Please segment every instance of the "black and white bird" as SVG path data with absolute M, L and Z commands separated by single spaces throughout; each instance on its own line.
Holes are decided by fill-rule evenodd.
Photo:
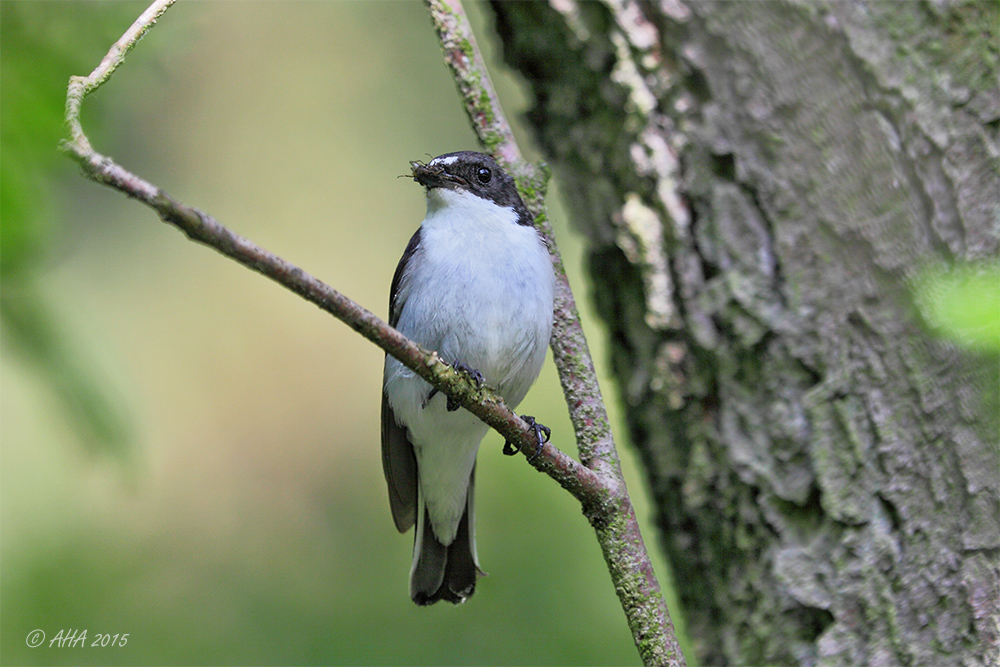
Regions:
M 510 176 L 487 154 L 465 151 L 438 156 L 427 163 L 411 162 L 413 178 L 426 188 L 427 214 L 406 248 L 392 279 L 388 323 L 426 349 L 437 351 L 442 359 L 496 389 L 511 409 L 519 405 L 541 370 L 552 331 L 554 274 L 548 250 Z M 387 354 L 385 361 L 382 403 L 382 457 L 393 519 L 400 533 L 416 525 L 413 559 L 410 574 L 410 596 L 418 606 L 443 600 L 459 604 L 474 593 L 476 581 L 483 574 L 477 561 L 474 518 L 474 482 L 477 453 L 488 426 Z

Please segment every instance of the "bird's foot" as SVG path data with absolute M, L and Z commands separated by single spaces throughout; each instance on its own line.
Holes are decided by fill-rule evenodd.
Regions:
M 475 384 L 478 391 L 484 382 L 484 378 L 480 371 L 471 367 L 463 362 L 455 361 L 450 365 L 457 371 L 466 373 Z M 448 395 L 446 408 L 450 413 L 457 410 L 461 407 L 460 402 Z
M 551 436 L 551 429 L 538 422 L 531 416 L 525 415 L 521 415 L 521 419 L 525 421 L 533 431 L 537 440 L 535 452 L 527 459 L 530 461 L 534 460 L 541 452 L 544 446 L 549 440 Z M 510 456 L 514 456 L 519 450 L 510 440 L 506 441 L 503 450 L 503 454 Z

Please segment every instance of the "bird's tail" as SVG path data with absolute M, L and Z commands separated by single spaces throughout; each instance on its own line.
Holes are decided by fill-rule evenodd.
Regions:
M 453 541 L 448 545 L 442 544 L 435 535 L 422 497 L 418 499 L 418 517 L 415 535 L 413 562 L 410 575 L 410 594 L 416 605 L 429 605 L 443 599 L 456 604 L 462 603 L 474 593 L 476 580 L 485 574 L 479 569 L 476 553 L 474 521 L 474 482 L 475 470 L 473 469 L 469 484 L 465 511 L 461 518 Z

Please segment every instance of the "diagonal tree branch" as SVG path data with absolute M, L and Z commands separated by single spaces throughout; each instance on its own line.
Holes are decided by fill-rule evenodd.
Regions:
M 70 136 L 60 147 L 81 165 L 84 175 L 140 201 L 156 211 L 164 221 L 178 228 L 193 240 L 206 245 L 284 286 L 333 315 L 414 371 L 433 386 L 458 400 L 460 404 L 495 429 L 524 452 L 534 453 L 537 443 L 534 431 L 509 409 L 497 393 L 485 385 L 480 389 L 433 353 L 422 349 L 372 313 L 308 273 L 228 229 L 208 214 L 177 201 L 164 191 L 94 150 L 80 123 L 80 111 L 84 98 L 105 83 L 134 45 L 175 0 L 156 0 L 114 45 L 95 70 L 87 77 L 71 76 L 67 94 L 66 120 Z M 534 466 L 552 477 L 581 501 L 595 498 L 604 492 L 604 482 L 599 476 L 550 444 L 546 444 L 540 454 L 531 461 Z
M 426 0 L 470 117 L 483 145 L 513 175 L 548 242 L 557 276 L 556 309 L 552 348 L 572 417 L 583 465 L 549 444 L 531 462 L 579 499 L 599 541 L 641 657 L 647 665 L 685 665 L 628 496 L 603 403 L 570 288 L 545 212 L 544 197 L 548 173 L 523 159 L 502 112 L 459 0 Z M 106 82 L 139 40 L 176 0 L 156 0 L 115 44 L 90 76 L 70 78 L 65 113 L 70 137 L 60 147 L 81 165 L 84 175 L 144 203 L 192 239 L 281 284 L 341 320 L 483 420 L 526 454 L 535 452 L 535 434 L 488 386 L 480 389 L 436 355 L 414 344 L 378 317 L 304 271 L 228 229 L 206 213 L 186 205 L 92 148 L 79 120 L 84 98 Z
M 525 161 L 501 107 L 460 0 L 425 0 L 445 56 L 473 127 L 483 147 L 516 178 L 523 199 L 545 235 L 557 277 L 554 326 L 551 346 L 574 428 L 581 462 L 598 473 L 607 485 L 608 494 L 596 505 L 583 500 L 584 512 L 594 528 L 607 565 L 641 657 L 646 665 L 685 665 L 684 660 L 630 500 L 594 368 L 568 279 L 549 223 L 544 202 L 548 170 Z

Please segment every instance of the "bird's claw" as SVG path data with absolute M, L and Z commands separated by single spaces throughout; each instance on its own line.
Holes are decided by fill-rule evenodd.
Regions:
M 521 419 L 527 423 L 534 433 L 537 441 L 537 445 L 534 453 L 527 458 L 530 461 L 534 460 L 541 452 L 545 444 L 550 440 L 551 434 L 551 429 L 538 422 L 531 416 L 525 415 L 521 415 Z M 503 449 L 503 454 L 510 456 L 516 454 L 519 450 L 511 441 L 506 440 Z
M 463 362 L 457 361 L 451 364 L 453 368 L 457 371 L 466 373 L 475 384 L 478 391 L 481 387 L 485 380 L 484 377 L 478 369 L 473 368 Z M 448 395 L 447 400 L 446 408 L 449 413 L 457 410 L 461 407 L 459 401 Z

